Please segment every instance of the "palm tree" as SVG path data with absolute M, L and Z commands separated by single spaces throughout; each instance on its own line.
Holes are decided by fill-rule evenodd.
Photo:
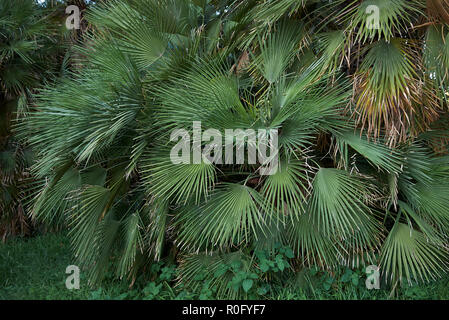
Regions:
M 56 18 L 53 11 L 48 11 L 41 7 L 33 0 L 20 0 L 16 1 L 0 0 L 0 191 L 0 238 L 4 241 L 9 236 L 17 234 L 26 234 L 29 230 L 29 226 L 24 201 L 29 175 L 28 168 L 32 161 L 32 151 L 25 145 L 21 145 L 11 133 L 11 128 L 13 121 L 21 119 L 27 112 L 27 107 L 34 89 L 40 86 L 60 71 L 64 60 L 64 47 L 62 43 L 62 36 L 58 34 L 58 25 L 63 25 Z
M 198 287 L 198 273 L 206 270 L 206 278 L 217 274 L 220 263 L 238 259 L 249 267 L 258 267 L 254 254 L 259 249 L 273 250 L 279 243 L 293 247 L 296 256 L 295 271 L 310 265 L 332 270 L 340 265 L 378 264 L 386 282 L 430 280 L 448 271 L 449 186 L 447 106 L 447 28 L 429 2 L 396 0 L 336 1 L 276 0 L 240 1 L 126 0 L 94 5 L 87 17 L 95 30 L 81 48 L 80 68 L 53 88 L 49 86 L 39 94 L 37 105 L 20 129 L 38 156 L 32 172 L 43 181 L 33 201 L 33 216 L 43 221 L 66 219 L 76 256 L 91 271 L 90 280 L 99 281 L 112 260 L 117 276 L 134 278 L 144 266 L 171 253 L 179 260 L 179 281 L 193 288 Z M 273 129 L 279 132 L 279 167 L 274 175 L 260 175 L 260 165 L 247 162 L 242 165 L 207 163 L 174 164 L 170 159 L 170 133 L 177 129 L 192 130 L 192 121 L 201 121 L 202 129 Z M 218 272 L 219 296 L 235 297 L 245 293 L 228 288 L 229 272 Z M 379 9 L 379 29 L 367 28 L 369 4 Z M 242 143 L 234 139 L 227 144 L 234 147 Z

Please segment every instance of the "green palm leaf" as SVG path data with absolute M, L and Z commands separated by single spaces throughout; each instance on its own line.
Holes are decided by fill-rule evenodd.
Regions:
M 448 270 L 448 250 L 427 241 L 426 237 L 419 231 L 411 229 L 408 225 L 397 222 L 389 234 L 382 248 L 381 262 L 380 267 L 387 280 L 398 281 L 405 279 L 410 283 L 413 281 L 428 281 L 435 278 Z
M 305 168 L 304 164 L 301 162 L 293 159 L 289 162 L 285 161 L 280 164 L 277 172 L 273 175 L 268 176 L 264 182 L 261 192 L 265 197 L 271 208 L 279 214 L 282 220 L 289 219 L 293 220 L 298 218 L 303 212 L 306 202 L 306 198 L 308 193 L 309 187 L 307 183 L 309 179 L 308 174 L 310 174 L 309 170 Z
M 270 221 L 270 217 L 266 202 L 262 195 L 255 190 L 247 186 L 238 184 L 225 184 L 217 188 L 206 202 L 198 206 L 191 206 L 186 208 L 176 215 L 176 224 L 179 229 L 178 234 L 178 243 L 180 247 L 187 247 L 207 249 L 213 249 L 226 247 L 243 243 L 248 243 L 253 239 L 257 240 L 257 234 L 261 232 Z
M 345 171 L 328 168 L 320 168 L 315 177 L 313 184 L 313 193 L 310 202 L 310 214 L 315 224 L 328 236 L 332 235 L 343 238 L 363 229 L 367 234 L 372 236 L 377 232 L 379 227 L 373 218 L 372 212 L 364 203 L 365 197 L 370 188 L 359 177 L 351 175 Z

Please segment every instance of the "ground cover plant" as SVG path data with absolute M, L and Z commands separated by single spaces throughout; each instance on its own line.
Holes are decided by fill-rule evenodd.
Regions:
M 31 238 L 17 238 L 9 241 L 0 248 L 0 299 L 67 300 L 134 300 L 211 299 L 215 298 L 214 287 L 205 286 L 196 291 L 190 291 L 176 285 L 177 265 L 166 261 L 155 263 L 151 271 L 140 277 L 132 288 L 125 282 L 116 280 L 112 272 L 107 273 L 106 278 L 101 284 L 93 287 L 88 285 L 88 279 L 82 270 L 79 290 L 68 290 L 65 285 L 67 275 L 65 271 L 67 266 L 75 262 L 75 257 L 71 254 L 70 242 L 66 233 L 57 234 L 48 234 Z M 436 300 L 449 298 L 447 288 L 449 281 L 447 277 L 424 285 L 409 287 L 408 285 L 400 288 L 392 298 L 390 289 L 368 290 L 364 284 L 366 277 L 363 269 L 353 270 L 344 267 L 339 271 L 338 276 L 332 277 L 327 273 L 313 268 L 304 273 L 312 282 L 298 283 L 290 281 L 273 283 L 266 293 L 263 287 L 258 287 L 260 293 L 264 290 L 263 294 L 257 295 L 255 299 L 286 300 L 296 300 L 315 299 L 319 300 L 338 299 L 344 300 L 355 299 L 377 300 L 390 299 L 410 300 L 417 299 L 429 299 Z

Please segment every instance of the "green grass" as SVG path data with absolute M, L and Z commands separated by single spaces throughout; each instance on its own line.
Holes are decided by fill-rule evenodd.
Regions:
M 84 285 L 78 290 L 67 290 L 65 286 L 65 270 L 67 266 L 72 264 L 72 259 L 67 238 L 61 235 L 51 234 L 28 239 L 17 239 L 11 240 L 5 244 L 0 245 L 0 292 L 0 299 L 83 299 L 88 297 L 89 291 Z
M 133 288 L 129 290 L 127 281 L 118 282 L 109 275 L 100 287 L 90 288 L 87 284 L 87 280 L 81 271 L 81 277 L 80 290 L 68 290 L 65 286 L 66 275 L 65 271 L 67 266 L 74 263 L 67 237 L 63 234 L 48 234 L 41 236 L 24 239 L 19 238 L 11 240 L 4 244 L 0 244 L 0 299 L 30 299 L 47 300 L 98 299 L 166 299 L 198 298 L 200 296 L 180 291 L 176 291 L 163 281 L 158 282 L 146 281 L 141 278 L 137 281 Z M 306 292 L 289 288 L 275 288 L 269 297 L 273 299 L 291 300 L 314 299 L 389 299 L 390 290 L 375 290 L 369 291 L 364 288 L 362 274 L 360 274 L 360 283 L 356 285 L 336 281 L 331 285 L 323 285 L 326 281 L 326 277 L 323 273 L 321 282 L 317 281 L 315 288 Z M 427 284 L 399 290 L 396 299 L 449 299 L 449 277 Z
M 61 234 L 47 234 L 47 235 L 26 239 L 17 239 L 11 240 L 5 244 L 0 244 L 0 299 L 16 299 L 61 300 L 107 298 L 110 295 L 115 295 L 119 291 L 127 290 L 125 284 L 111 284 L 100 289 L 92 289 L 88 287 L 86 279 L 81 271 L 80 278 L 80 290 L 68 290 L 65 285 L 65 280 L 68 275 L 65 272 L 67 266 L 74 264 L 67 237 Z

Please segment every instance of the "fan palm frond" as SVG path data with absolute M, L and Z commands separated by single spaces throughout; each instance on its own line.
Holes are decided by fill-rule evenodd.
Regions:
M 177 215 L 176 220 L 176 224 L 179 228 L 178 237 L 179 247 L 187 247 L 191 246 L 196 249 L 220 248 L 234 244 L 249 243 L 252 239 L 257 238 L 257 234 L 264 231 L 267 224 L 272 223 L 266 201 L 257 191 L 247 186 L 238 184 L 225 184 L 219 188 L 218 187 L 206 202 L 199 206 L 190 206 Z
M 408 225 L 397 222 L 389 234 L 382 248 L 381 263 L 381 267 L 386 278 L 395 281 L 403 281 L 405 278 L 410 284 L 413 281 L 428 281 L 448 270 L 448 255 L 447 250 L 427 241 L 426 237 L 420 231 L 411 229 Z

